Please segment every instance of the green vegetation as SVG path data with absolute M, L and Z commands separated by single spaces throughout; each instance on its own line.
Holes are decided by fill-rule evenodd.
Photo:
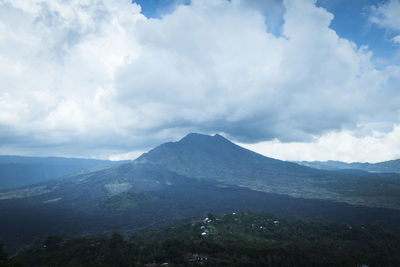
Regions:
M 156 199 L 152 196 L 144 193 L 125 192 L 117 195 L 112 196 L 104 200 L 99 203 L 99 207 L 104 209 L 117 210 L 128 210 L 136 208 L 140 203 L 151 200 Z
M 19 264 L 15 262 L 14 262 L 8 258 L 8 255 L 4 252 L 3 248 L 3 244 L 0 244 L 0 266 L 5 267 L 11 267 L 24 266 Z
M 216 217 L 210 214 L 207 219 L 187 219 L 170 226 L 158 229 L 150 229 L 136 233 L 127 240 L 118 234 L 64 240 L 58 237 L 51 237 L 14 257 L 14 262 L 20 262 L 28 266 L 143 266 L 154 262 L 158 266 L 167 262 L 169 266 L 195 266 L 200 263 L 206 266 L 360 266 L 364 264 L 371 266 L 400 266 L 400 243 L 398 238 L 380 227 L 372 225 L 361 226 L 357 225 L 331 224 L 298 220 L 294 221 L 283 220 L 268 214 L 249 212 Z
M 4 245 L 0 244 L 0 266 L 6 265 L 7 262 L 8 264 L 9 259 L 8 261 L 8 257 L 7 255 L 3 250 L 3 246 Z

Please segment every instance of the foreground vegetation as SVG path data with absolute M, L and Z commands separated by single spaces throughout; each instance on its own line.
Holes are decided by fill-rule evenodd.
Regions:
M 13 258 L 13 263 L 19 263 L 24 266 L 162 266 L 162 264 L 170 266 L 194 266 L 200 264 L 208 266 L 360 266 L 364 265 L 373 266 L 400 266 L 400 241 L 398 237 L 377 226 L 371 225 L 354 225 L 332 224 L 299 220 L 294 221 L 283 220 L 267 214 L 251 212 L 247 213 L 231 214 L 216 218 L 211 213 L 205 219 L 187 219 L 166 227 L 138 232 L 126 239 L 116 233 L 110 236 L 95 236 L 71 239 L 65 239 L 55 236 L 49 237 L 42 242 L 36 244 Z

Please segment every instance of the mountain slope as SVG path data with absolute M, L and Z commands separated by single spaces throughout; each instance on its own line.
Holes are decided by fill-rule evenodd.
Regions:
M 14 252 L 43 236 L 52 235 L 72 236 L 99 233 L 109 233 L 113 231 L 128 232 L 136 231 L 146 227 L 160 226 L 185 217 L 200 216 L 211 212 L 217 214 L 238 211 L 257 210 L 271 212 L 283 216 L 329 220 L 350 223 L 368 223 L 373 222 L 386 225 L 400 232 L 397 223 L 400 219 L 400 211 L 363 207 L 356 207 L 342 203 L 289 197 L 284 195 L 254 191 L 247 188 L 223 184 L 209 180 L 199 179 L 183 176 L 152 163 L 132 162 L 110 168 L 54 180 L 21 189 L 0 193 L 0 242 L 5 244 L 8 251 Z M 23 196 L 15 193 L 25 189 Z
M 0 156 L 0 190 L 9 189 L 24 186 L 67 175 L 91 169 L 102 168 L 122 163 L 123 162 L 116 162 L 105 160 L 84 159 L 72 158 L 48 157 L 33 157 L 11 156 Z

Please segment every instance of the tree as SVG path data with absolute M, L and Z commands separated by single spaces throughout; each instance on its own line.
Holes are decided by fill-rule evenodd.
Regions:
M 7 253 L 3 250 L 3 244 L 0 244 L 0 266 L 14 266 L 8 258 L 8 257 Z
M 110 244 L 112 249 L 115 249 L 119 247 L 124 245 L 124 239 L 121 235 L 117 233 L 113 233 L 110 239 Z
M 44 241 L 43 245 L 48 249 L 54 249 L 58 247 L 63 241 L 63 238 L 59 236 L 50 236 Z
M 208 212 L 208 216 L 207 216 L 209 220 L 215 221 L 216 219 L 216 218 L 213 214 L 209 213 Z

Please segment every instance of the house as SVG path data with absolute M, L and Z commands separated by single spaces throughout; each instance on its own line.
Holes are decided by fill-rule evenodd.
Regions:
M 204 219 L 203 218 L 203 223 L 207 224 L 213 221 L 207 217 Z
M 187 254 L 186 253 L 185 258 L 188 262 L 196 262 L 200 264 L 207 263 L 208 257 L 206 255 L 196 254 Z
M 204 255 L 197 255 L 196 257 L 196 261 L 199 263 L 206 263 L 208 259 L 208 257 Z

